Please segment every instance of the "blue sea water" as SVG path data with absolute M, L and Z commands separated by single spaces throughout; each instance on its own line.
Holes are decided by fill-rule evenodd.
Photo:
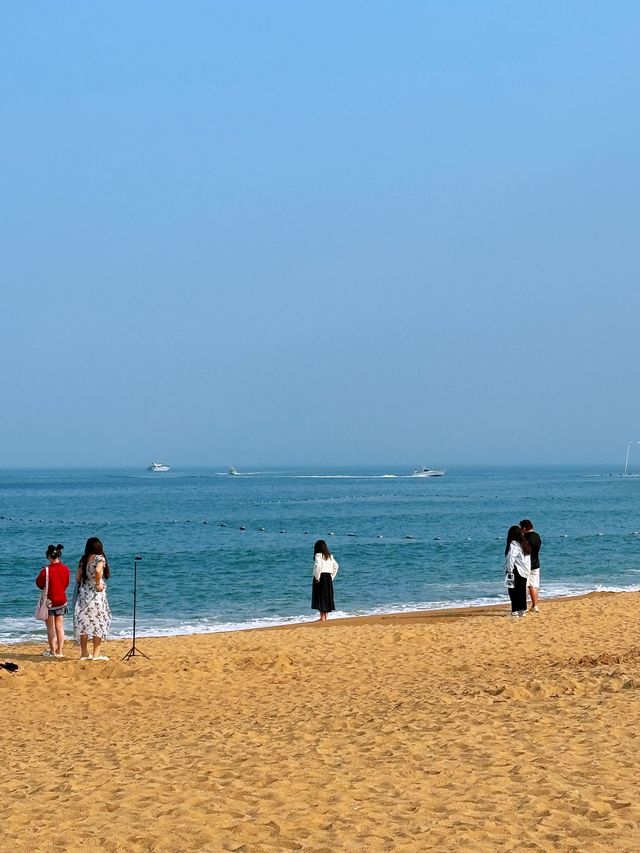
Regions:
M 138 634 L 161 635 L 228 630 L 316 619 L 310 607 L 313 542 L 324 537 L 341 566 L 335 586 L 337 616 L 506 602 L 502 567 L 506 530 L 525 516 L 531 518 L 542 537 L 542 596 L 568 595 L 594 590 L 640 590 L 639 477 L 608 476 L 599 468 L 520 468 L 505 469 L 453 468 L 442 478 L 416 479 L 405 469 L 302 470 L 241 472 L 237 477 L 213 470 L 173 470 L 165 474 L 134 470 L 0 471 L 0 643 L 44 637 L 43 627 L 32 618 L 37 596 L 34 579 L 43 563 L 46 544 L 65 544 L 64 560 L 74 568 L 89 535 L 102 538 L 113 571 L 107 591 L 114 616 L 113 636 L 128 636 L 131 630 L 133 557 L 140 554 L 138 582 Z

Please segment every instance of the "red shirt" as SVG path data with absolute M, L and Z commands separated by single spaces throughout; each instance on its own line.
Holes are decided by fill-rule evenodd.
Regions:
M 67 604 L 66 590 L 69 584 L 70 575 L 70 571 L 68 567 L 61 563 L 53 563 L 49 565 L 49 577 L 48 598 L 51 602 L 50 608 L 62 607 Z M 46 571 L 43 567 L 35 582 L 40 589 L 45 589 Z

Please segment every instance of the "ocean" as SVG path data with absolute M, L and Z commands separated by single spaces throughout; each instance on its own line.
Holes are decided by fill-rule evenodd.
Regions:
M 508 600 L 503 584 L 504 543 L 508 526 L 530 517 L 543 539 L 541 599 L 598 590 L 640 590 L 640 521 L 637 514 L 640 477 L 622 477 L 586 467 L 452 468 L 441 478 L 415 478 L 407 468 L 387 468 L 240 471 L 237 477 L 218 470 L 190 469 L 154 473 L 143 470 L 7 470 L 0 472 L 0 643 L 44 639 L 45 629 L 32 617 L 38 595 L 34 582 L 48 544 L 64 543 L 64 561 L 74 570 L 88 536 L 101 537 L 112 569 L 107 592 L 114 617 L 113 637 L 130 636 L 132 612 L 133 557 L 141 556 L 138 573 L 138 635 L 155 636 L 232 630 L 307 621 L 318 617 L 309 607 L 314 540 L 324 538 L 341 566 L 334 587 L 338 617 L 501 603 Z

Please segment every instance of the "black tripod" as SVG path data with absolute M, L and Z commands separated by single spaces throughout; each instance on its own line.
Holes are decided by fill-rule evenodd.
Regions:
M 148 659 L 150 658 L 136 647 L 136 611 L 137 589 L 137 563 L 143 559 L 139 556 L 134 557 L 134 558 L 134 576 L 133 599 L 133 641 L 132 646 L 122 659 L 123 661 L 128 660 L 135 656 L 142 656 Z

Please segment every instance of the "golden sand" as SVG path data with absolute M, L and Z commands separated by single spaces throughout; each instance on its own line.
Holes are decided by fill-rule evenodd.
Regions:
M 511 623 L 503 608 L 478 611 L 469 616 L 449 614 L 340 621 L 281 629 L 139 641 L 151 658 L 119 662 L 129 643 L 107 643 L 108 663 L 42 659 L 34 646 L 2 647 L 0 659 L 19 663 L 18 675 L 0 670 L 1 745 L 0 750 L 0 848 L 4 851 L 315 851 L 640 851 L 640 627 L 635 593 L 544 602 L 542 613 Z M 66 654 L 78 655 L 69 642 Z

